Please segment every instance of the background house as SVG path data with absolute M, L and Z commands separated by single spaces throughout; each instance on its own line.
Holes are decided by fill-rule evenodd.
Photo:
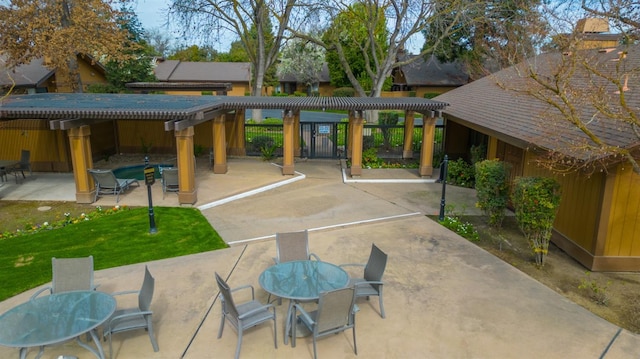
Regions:
M 561 118 L 567 115 L 535 96 L 544 91 L 525 74 L 533 68 L 541 79 L 553 78 L 554 70 L 560 66 L 578 60 L 577 53 L 565 52 L 544 54 L 529 61 L 498 72 L 434 98 L 451 104 L 442 114 L 446 121 L 445 152 L 453 159 L 469 156 L 469 149 L 474 145 L 487 145 L 487 158 L 496 158 L 512 164 L 512 176 L 553 176 L 561 183 L 563 193 L 560 207 L 554 226 L 553 242 L 589 269 L 595 271 L 640 271 L 640 175 L 634 172 L 628 162 L 618 156 L 600 156 L 592 151 L 577 151 L 575 144 L 589 144 L 591 139 Z M 595 106 L 611 105 L 620 100 L 620 89 L 600 76 L 590 76 L 578 67 L 570 79 L 568 90 L 563 95 L 576 96 L 573 110 L 593 133 L 611 145 L 638 154 L 640 144 L 630 123 L 613 120 Z M 617 74 L 624 82 L 623 94 L 628 108 L 637 119 L 640 114 L 640 81 L 637 70 L 640 66 L 640 45 L 625 47 L 581 50 L 579 59 L 588 59 L 589 66 L 599 69 L 601 74 L 614 75 L 613 71 L 629 71 Z M 550 150 L 569 163 L 594 163 L 588 169 L 558 174 L 539 166 L 540 160 L 546 160 Z M 624 67 L 615 66 L 623 60 Z M 585 96 L 593 96 L 587 102 Z M 579 101 L 581 95 L 585 101 Z
M 397 68 L 392 72 L 393 82 L 391 93 L 385 92 L 382 96 L 405 97 L 418 97 L 422 98 L 426 97 L 430 98 L 469 83 L 469 75 L 462 64 L 460 62 L 444 63 L 440 62 L 434 55 L 425 60 L 424 58 L 402 52 L 398 57 L 398 61 L 405 61 L 417 57 L 417 59 L 410 63 Z
M 0 92 L 5 93 L 13 86 L 12 94 L 56 92 L 72 92 L 72 89 L 67 80 L 56 75 L 56 70 L 48 68 L 44 65 L 44 58 L 36 59 L 27 64 L 11 68 L 7 67 L 6 55 L 0 55 Z M 101 83 L 106 84 L 105 69 L 103 65 L 89 56 L 83 55 L 78 55 L 78 65 L 81 83 L 84 91 L 92 84 Z
M 158 82 L 140 83 L 129 83 L 126 87 L 138 92 L 147 93 L 153 91 L 160 91 L 165 94 L 176 95 L 200 95 L 204 94 L 238 96 L 244 96 L 251 92 L 251 63 L 229 62 L 188 62 L 177 60 L 168 60 L 160 59 L 153 70 Z
M 310 84 L 305 83 L 294 75 L 290 74 L 285 74 L 279 77 L 279 86 L 273 90 L 277 93 L 280 93 L 292 95 L 297 91 L 311 96 L 312 95 L 323 96 L 327 97 L 332 95 L 334 88 L 330 83 L 330 76 L 328 66 L 325 62 L 320 72 L 317 77 L 317 80 Z

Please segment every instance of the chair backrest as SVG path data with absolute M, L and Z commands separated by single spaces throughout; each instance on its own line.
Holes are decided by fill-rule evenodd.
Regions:
M 222 296 L 223 304 L 222 302 L 224 312 L 229 315 L 237 322 L 239 315 L 232 297 L 231 290 L 227 283 L 221 278 L 217 272 L 215 274 L 217 283 Z
M 352 324 L 352 316 L 355 299 L 355 290 L 352 286 L 331 291 L 321 293 L 319 299 L 318 310 L 316 318 L 316 325 L 314 328 L 314 335 L 320 335 L 325 332 L 344 327 Z
M 303 230 L 305 231 L 276 233 L 276 246 L 277 254 L 276 258 L 278 263 L 280 263 L 298 260 L 309 260 L 308 235 L 308 230 Z
M 142 286 L 138 297 L 138 301 L 139 309 L 143 311 L 150 311 L 151 302 L 153 297 L 155 282 L 154 277 L 150 273 L 147 266 L 145 266 L 145 274 Z
M 28 150 L 21 150 L 21 157 L 20 164 L 24 166 L 28 166 L 30 162 L 30 151 Z
M 382 251 L 374 244 L 372 244 L 371 252 L 368 260 L 364 270 L 364 279 L 367 281 L 381 281 L 386 266 L 387 260 L 387 255 Z
M 118 182 L 112 170 L 89 169 L 88 171 L 92 176 L 95 182 L 102 187 L 109 187 L 113 188 L 118 186 Z
M 164 168 L 162 172 L 162 176 L 163 182 L 166 186 L 176 186 L 179 184 L 178 179 L 178 169 L 176 168 Z
M 57 293 L 78 290 L 94 290 L 93 279 L 94 275 L 93 256 L 77 258 L 52 258 L 52 293 Z

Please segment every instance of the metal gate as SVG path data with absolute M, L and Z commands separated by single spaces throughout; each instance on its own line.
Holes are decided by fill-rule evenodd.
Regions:
M 346 134 L 347 123 L 337 122 L 305 122 L 300 125 L 301 133 L 301 140 L 302 156 L 310 158 L 344 158 L 345 156 L 347 132 Z

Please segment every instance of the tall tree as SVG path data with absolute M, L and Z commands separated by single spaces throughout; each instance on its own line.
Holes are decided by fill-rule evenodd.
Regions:
M 308 21 L 309 26 L 314 28 L 303 31 L 289 28 L 296 36 L 315 43 L 336 54 L 347 77 L 359 96 L 379 97 L 385 83 L 394 69 L 416 61 L 418 57 L 411 57 L 399 61 L 399 53 L 420 35 L 430 21 L 448 13 L 454 13 L 454 20 L 462 22 L 465 12 L 459 10 L 469 5 L 469 1 L 457 0 L 450 2 L 448 7 L 436 7 L 437 2 L 433 0 L 416 1 L 404 0 L 365 0 L 355 1 L 365 9 L 361 12 L 353 12 L 354 4 L 337 0 L 329 1 L 313 15 L 315 21 Z M 333 22 L 341 14 L 353 14 L 353 25 L 360 24 L 357 28 L 362 28 L 365 42 L 357 47 L 358 54 L 364 61 L 364 75 L 353 72 L 347 53 L 351 48 L 347 49 L 341 40 L 342 33 L 335 31 L 331 37 L 319 40 L 309 35 L 313 31 L 329 31 Z M 447 27 L 432 46 L 423 49 L 420 56 L 431 52 L 433 48 L 439 46 L 439 41 L 450 36 L 450 31 Z M 382 33 L 379 26 L 383 17 L 386 21 L 386 32 Z M 369 94 L 364 88 L 370 84 Z M 381 37 L 385 39 L 383 47 L 382 45 Z
M 102 62 L 113 59 L 124 60 L 132 56 L 122 51 L 124 44 L 130 43 L 128 31 L 120 27 L 117 20 L 120 13 L 111 6 L 122 1 L 110 0 L 9 0 L 8 4 L 0 5 L 0 47 L 8 56 L 8 66 L 15 66 L 28 63 L 37 58 L 45 58 L 45 66 L 56 70 L 56 76 L 60 79 L 67 79 L 74 91 L 81 92 L 82 86 L 78 70 L 77 55 L 87 55 Z M 136 45 L 130 44 L 130 48 Z
M 252 95 L 261 97 L 266 72 L 277 61 L 279 51 L 285 39 L 285 31 L 288 26 L 294 9 L 297 5 L 297 0 L 286 0 L 282 1 L 272 0 L 172 0 L 170 8 L 170 14 L 178 19 L 191 34 L 195 33 L 209 35 L 213 34 L 230 33 L 238 36 L 249 57 L 253 67 L 255 80 L 252 84 Z M 253 111 L 254 119 L 260 121 L 261 111 Z M 272 37 L 271 42 L 268 37 Z
M 479 2 L 474 0 L 466 0 L 469 4 L 462 10 L 466 13 L 461 17 L 464 21 L 456 20 L 456 14 L 439 11 L 437 16 L 433 16 L 424 32 L 425 38 L 425 48 L 433 47 L 433 52 L 440 61 L 447 62 L 459 60 L 466 64 L 470 71 L 473 78 L 477 78 L 500 69 L 517 63 L 535 54 L 537 49 L 545 39 L 548 33 L 548 26 L 539 10 L 543 0 L 491 0 Z M 445 8 L 450 7 L 451 0 L 439 0 L 436 6 Z M 450 31 L 450 36 L 442 39 L 442 33 Z
M 144 36 L 145 41 L 154 48 L 156 56 L 163 57 L 167 56 L 169 52 L 171 41 L 170 37 L 166 33 L 162 31 L 158 28 L 153 28 L 149 29 L 146 29 Z

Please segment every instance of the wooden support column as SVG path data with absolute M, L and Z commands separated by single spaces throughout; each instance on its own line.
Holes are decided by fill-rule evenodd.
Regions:
M 405 111 L 404 131 L 404 135 L 403 158 L 408 159 L 413 158 L 413 152 L 412 148 L 413 143 L 414 117 L 414 111 Z
M 354 111 L 349 111 L 349 115 L 347 129 L 347 143 L 346 158 L 350 159 L 352 158 L 353 136 L 353 125 Z
M 421 149 L 419 172 L 419 176 L 432 176 L 433 172 L 433 154 L 435 131 L 436 117 L 432 117 L 423 119 L 423 139 Z
M 86 125 L 69 129 L 68 134 L 70 145 L 73 170 L 76 187 L 76 203 L 93 203 L 95 198 L 95 185 L 93 180 L 87 171 L 93 168 L 93 163 L 91 151 L 90 134 L 91 136 L 90 126 Z
M 498 141 L 496 137 L 492 136 L 490 136 L 488 142 L 487 155 L 487 159 L 495 159 L 497 156 Z
M 228 132 L 229 136 L 229 147 L 228 151 L 229 155 L 238 156 L 246 156 L 245 130 L 244 126 L 245 118 L 245 109 L 239 109 L 235 111 L 235 112 L 231 128 Z
M 301 156 L 301 152 L 300 123 L 300 110 L 295 110 L 293 114 L 294 119 L 293 130 L 293 141 L 294 155 L 295 157 L 299 157 Z
M 295 121 L 294 116 L 291 110 L 285 110 L 284 114 L 283 123 L 283 160 L 282 175 L 293 175 L 295 171 L 294 170 L 294 146 L 295 148 L 294 137 L 295 127 L 294 125 Z
M 194 204 L 197 200 L 197 191 L 195 187 L 195 159 L 193 150 L 194 148 L 193 142 L 194 130 L 193 125 L 184 129 L 175 132 L 177 151 L 177 161 L 179 177 L 179 185 L 178 198 L 180 204 Z
M 357 177 L 361 176 L 362 172 L 362 163 L 363 141 L 363 131 L 364 123 L 363 112 L 359 110 L 356 110 L 352 119 L 350 116 L 350 124 L 352 121 L 352 145 L 350 173 L 351 177 Z
M 225 115 L 221 115 L 213 119 L 213 136 L 214 158 L 213 172 L 216 174 L 222 174 L 226 173 L 228 169 L 227 165 L 226 144 L 225 119 Z

